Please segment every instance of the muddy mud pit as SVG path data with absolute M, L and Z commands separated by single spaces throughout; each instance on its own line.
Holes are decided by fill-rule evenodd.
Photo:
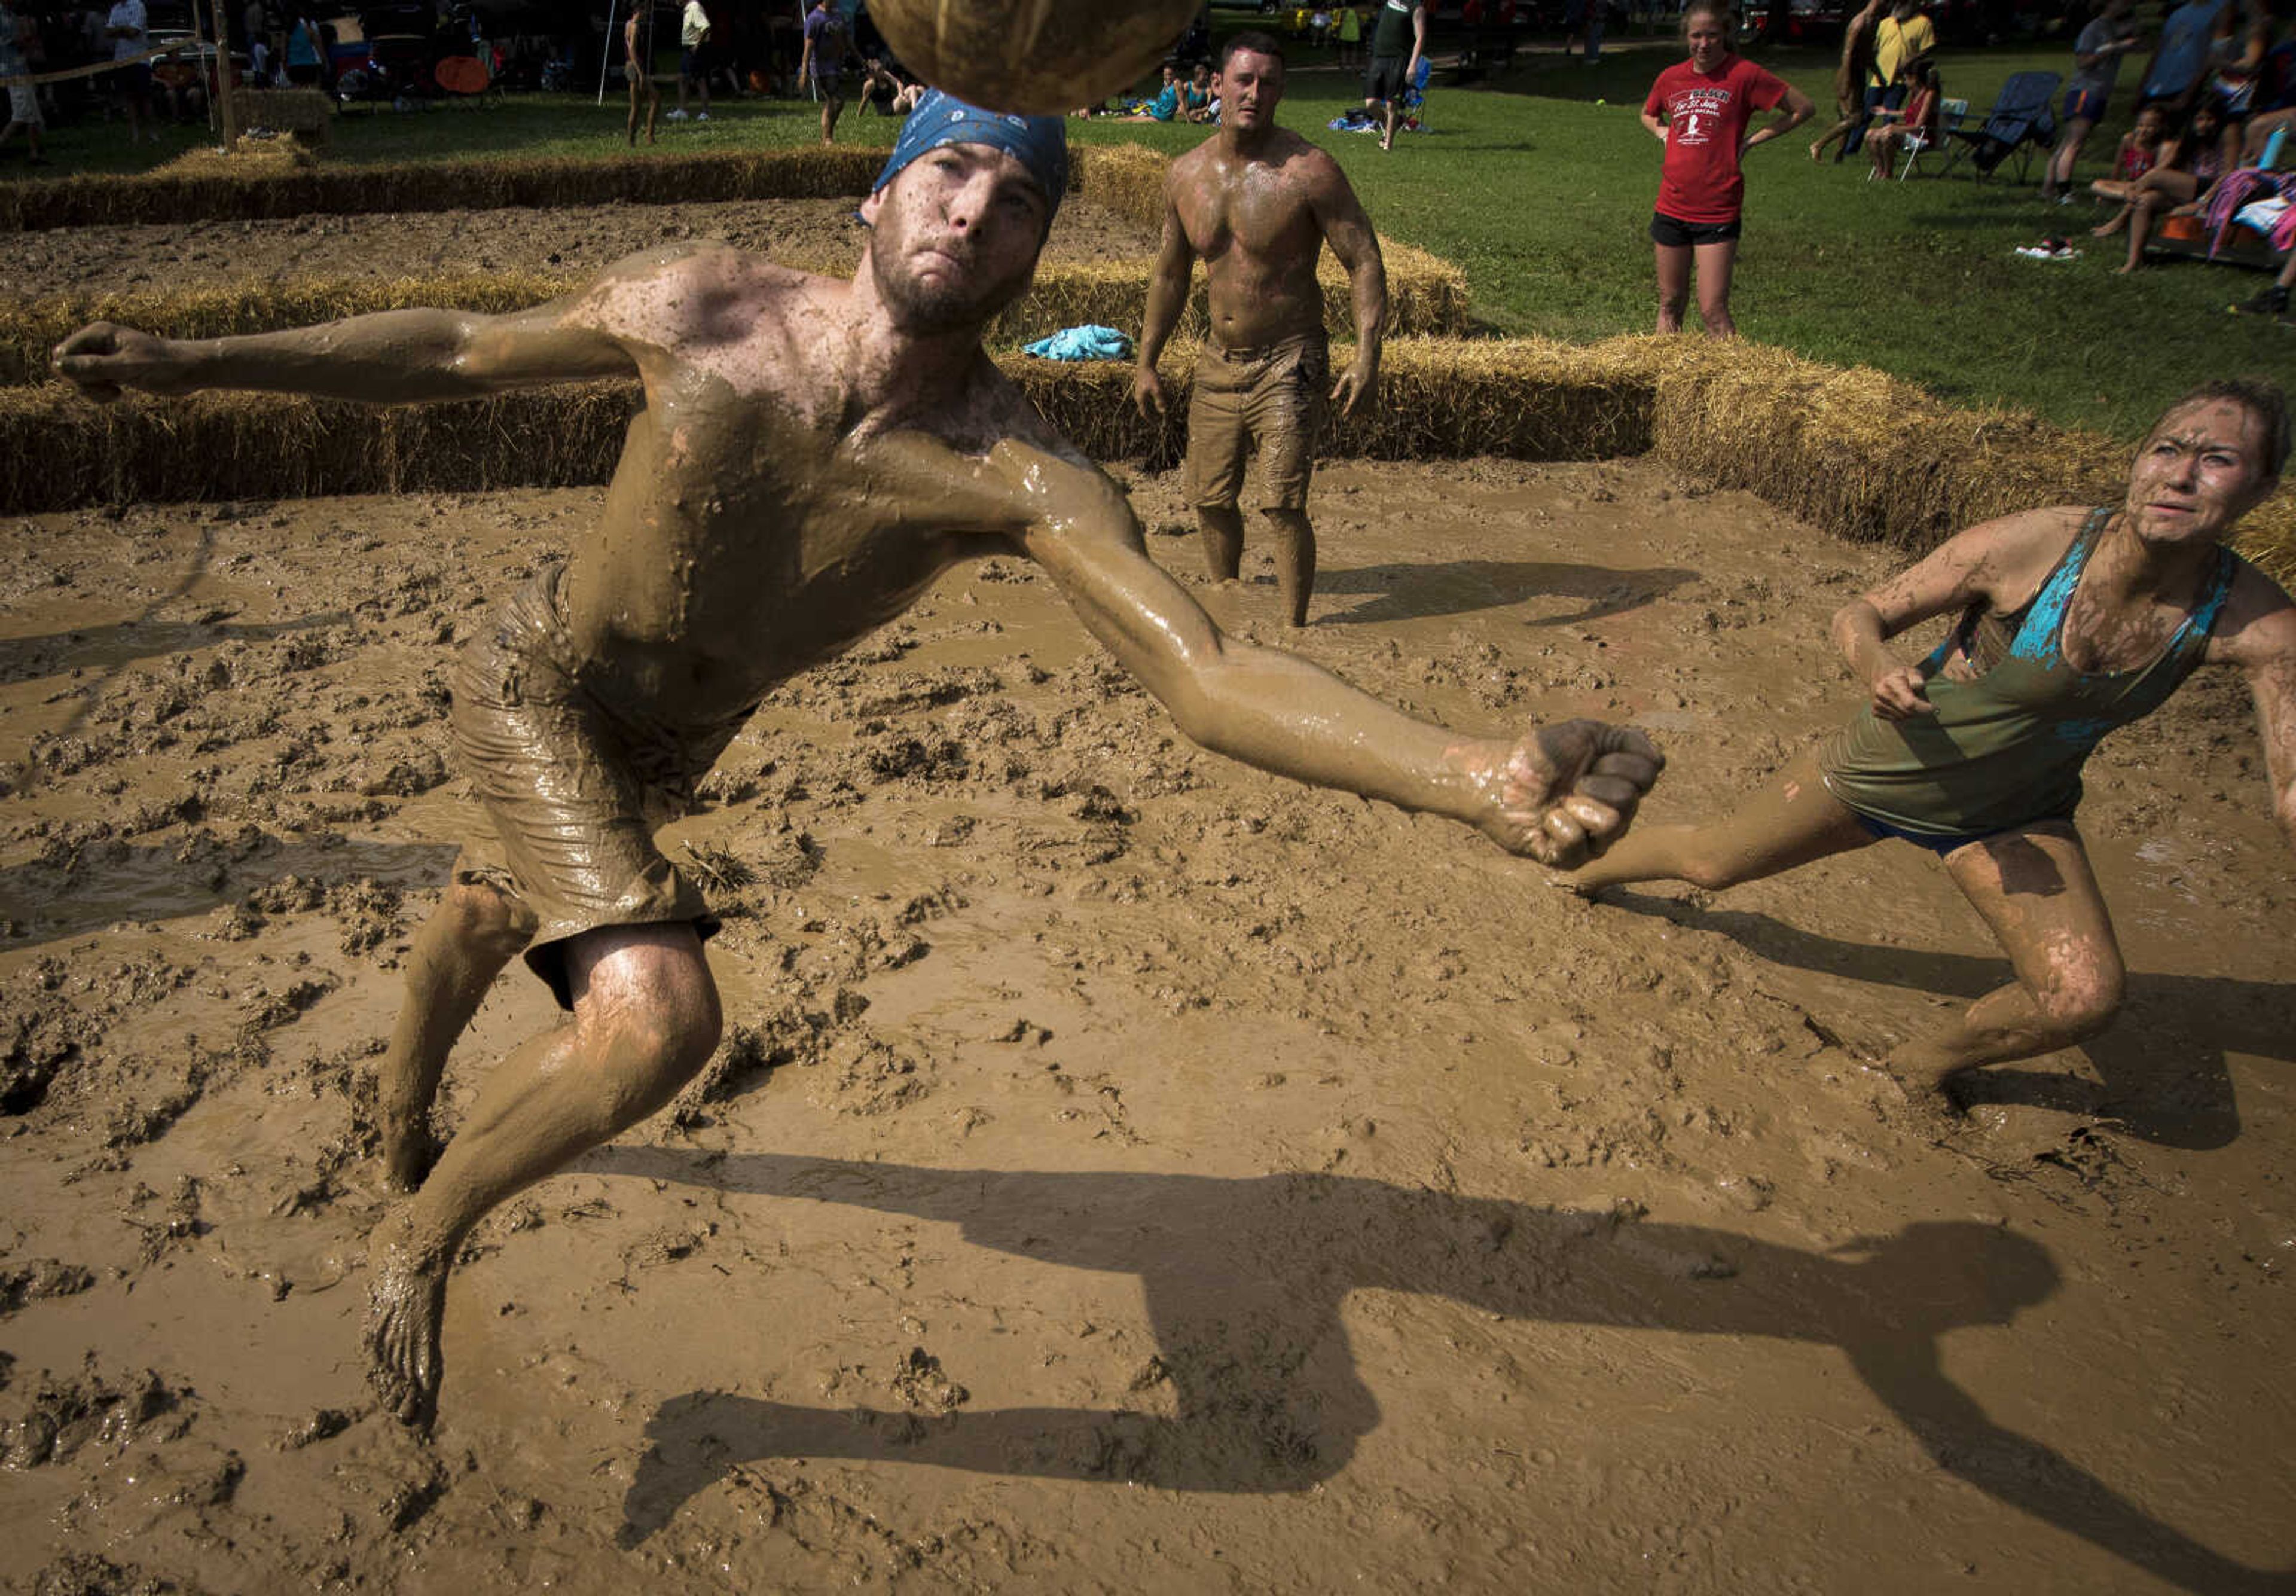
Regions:
M 70 292 L 175 291 L 218 286 L 249 278 L 400 278 L 520 271 L 576 274 L 600 269 L 627 254 L 668 244 L 722 241 L 806 269 L 850 273 L 864 238 L 853 198 L 361 215 L 99 226 L 0 234 L 0 279 L 26 299 Z M 1046 247 L 1048 263 L 1137 259 L 1153 254 L 1158 237 L 1102 205 L 1073 195 L 1063 203 Z
M 728 1043 L 678 1106 L 493 1214 L 464 1253 L 448 1305 L 442 1422 L 425 1445 L 373 1411 L 357 1354 L 365 1237 L 383 1212 L 371 1079 L 412 932 L 437 895 L 463 816 L 447 759 L 445 665 L 489 605 L 597 512 L 596 493 L 137 506 L 19 522 L 0 558 L 0 1534 L 7 1589 L 28 1591 L 1390 1590 L 2039 1592 L 2282 1590 L 2295 1558 L 2291 1108 L 2295 886 L 2237 683 L 2205 678 L 2095 760 L 2084 820 L 2133 970 L 2126 1017 L 2092 1047 L 1991 1073 L 1968 1128 L 1939 1143 L 1866 1060 L 2005 971 L 1933 861 L 1897 843 L 1715 898 L 1667 889 L 1588 906 L 1464 829 L 1270 778 L 1188 746 L 1019 562 L 967 567 L 902 621 L 772 696 L 668 846 L 714 888 Z M 1854 707 L 1824 621 L 1890 561 L 1643 465 L 1329 467 L 1316 490 L 1324 569 L 1303 651 L 1373 692 L 1462 726 L 1595 712 L 1650 728 L 1675 761 L 1648 817 L 1704 815 Z M 1256 540 L 1242 588 L 1203 587 L 1173 475 L 1135 478 L 1152 548 L 1233 630 L 1278 639 L 1273 570 Z M 448 1073 L 449 1123 L 491 1059 L 553 1015 L 538 981 L 501 986 Z

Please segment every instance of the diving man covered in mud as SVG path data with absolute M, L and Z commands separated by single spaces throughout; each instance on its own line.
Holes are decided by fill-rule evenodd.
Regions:
M 1279 591 L 1289 625 L 1305 627 L 1316 570 L 1316 543 L 1306 505 L 1316 441 L 1327 402 L 1350 416 L 1375 391 L 1387 303 L 1386 279 L 1378 239 L 1345 175 L 1329 154 L 1273 120 L 1285 82 L 1280 44 L 1265 33 L 1243 32 L 1228 43 L 1218 78 L 1219 132 L 1170 167 L 1162 239 L 1147 299 L 1133 392 L 1143 415 L 1160 419 L 1167 405 L 1156 364 L 1185 306 L 1193 261 L 1205 260 L 1210 328 L 1194 369 L 1188 420 L 1187 492 L 1196 513 L 1207 569 L 1215 580 L 1234 581 L 1239 575 L 1245 525 L 1238 506 L 1249 451 L 1259 449 L 1261 508 L 1275 535 Z M 1357 351 L 1349 368 L 1331 383 L 1317 261 L 1326 243 L 1349 273 Z
M 1150 562 L 1123 492 L 1053 432 L 980 349 L 980 330 L 1028 287 L 1067 178 L 1061 121 L 990 115 L 935 94 L 914 112 L 862 213 L 873 230 L 853 281 L 814 277 L 723 248 L 631 258 L 570 297 L 513 315 L 404 310 L 283 333 L 177 342 L 98 324 L 59 346 L 56 369 L 90 392 L 259 388 L 375 402 L 460 399 L 522 384 L 639 375 L 645 389 L 594 530 L 502 607 L 460 661 L 450 720 L 457 754 L 488 817 L 414 949 L 405 1007 L 381 1068 L 388 1178 L 415 1194 L 372 1238 L 369 1376 L 388 1410 L 419 1427 L 435 1413 L 447 1271 L 464 1236 L 496 1205 L 666 1105 L 716 1049 L 721 1012 L 701 943 L 715 927 L 705 902 L 652 843 L 768 690 L 897 616 L 956 562 L 1017 552 L 1039 562 L 1084 622 L 1204 746 L 1280 773 L 1471 823 L 1510 851 L 1560 865 L 1598 853 L 1623 830 L 1661 761 L 1638 733 L 1583 721 L 1536 730 L 1512 743 L 1463 736 L 1394 712 L 1294 656 L 1224 638 L 1180 586 Z M 521 951 L 573 1015 L 499 1064 L 435 1165 L 428 1117 L 447 1053 L 501 970 Z

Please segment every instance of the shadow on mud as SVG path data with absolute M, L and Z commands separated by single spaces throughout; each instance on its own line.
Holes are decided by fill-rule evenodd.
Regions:
M 0 947 L 13 949 L 75 937 L 124 922 L 167 921 L 213 910 L 289 877 L 328 886 L 363 877 L 411 891 L 443 884 L 458 851 L 453 843 L 365 842 L 330 830 L 288 838 L 266 835 L 250 848 L 209 844 L 194 855 L 177 843 L 150 845 L 109 836 L 73 847 L 59 859 L 42 858 L 0 868 Z
M 1961 1104 L 2037 1107 L 2111 1121 L 2130 1136 L 2161 1146 L 2197 1151 L 2222 1148 L 2237 1139 L 2242 1124 L 2226 1055 L 2230 1050 L 2296 1064 L 2296 985 L 2129 971 L 2123 1008 L 2107 1032 L 2079 1046 L 2101 1077 L 2098 1083 L 2061 1072 L 1993 1065 L 1956 1079 L 1953 1092 Z M 2013 979 L 2006 958 L 1855 942 L 1818 935 L 1757 912 L 1701 909 L 1671 898 L 1618 892 L 1604 894 L 1605 904 L 1727 936 L 1760 958 L 1792 967 L 1944 996 L 1972 1000 Z
M 1367 595 L 1361 603 L 1319 615 L 1320 624 L 1360 624 L 1458 613 L 1513 605 L 1536 597 L 1560 596 L 1583 600 L 1585 607 L 1568 613 L 1534 618 L 1524 623 L 1537 628 L 1581 624 L 1644 606 L 1700 575 L 1693 570 L 1663 567 L 1622 571 L 1579 563 L 1470 561 L 1404 564 L 1326 570 L 1316 573 L 1316 596 L 1325 602 Z
M 1997 1425 L 1941 1371 L 1939 1338 L 1960 1326 L 2004 1324 L 2055 1293 L 2060 1274 L 2045 1247 L 2004 1228 L 1972 1222 L 1931 1222 L 1820 1255 L 1731 1233 L 1308 1173 L 1242 1179 L 927 1169 L 771 1155 L 696 1155 L 662 1148 L 608 1148 L 584 1162 L 586 1170 L 847 1205 L 960 1225 L 965 1241 L 1046 1263 L 1138 1277 L 1159 1350 L 1138 1386 L 1177 1417 L 1112 1410 L 1016 1409 L 978 1413 L 803 1408 L 703 1389 L 667 1400 L 648 1422 L 649 1447 L 625 1501 L 624 1543 L 638 1543 L 668 1524 L 684 1502 L 742 1463 L 783 1458 L 896 1460 L 995 1474 L 1251 1493 L 1301 1492 L 1339 1474 L 1382 1416 L 1353 1360 L 1339 1309 L 1356 1289 L 1434 1296 L 1518 1320 L 1794 1340 L 1836 1348 L 1942 1469 L 2000 1500 L 2192 1591 L 2286 1588 L 2184 1537 L 2045 1444 Z

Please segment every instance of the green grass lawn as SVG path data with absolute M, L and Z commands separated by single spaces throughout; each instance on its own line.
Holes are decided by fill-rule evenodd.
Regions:
M 1980 185 L 1964 164 L 1952 177 L 1868 184 L 1859 164 L 1813 166 L 1804 152 L 1831 106 L 1831 52 L 1762 57 L 1820 103 L 1813 128 L 1753 152 L 1734 309 L 1743 333 L 1831 363 L 1874 365 L 1958 402 L 2014 404 L 2058 422 L 2132 438 L 2176 392 L 2209 375 L 2260 374 L 2296 387 L 2296 327 L 2226 313 L 2268 280 L 2253 270 L 2174 260 L 2122 279 L 2116 242 L 2085 237 L 2103 209 L 2046 206 L 2005 172 Z M 1653 45 L 1614 50 L 1598 68 L 1537 54 L 1499 85 L 1437 88 L 1428 106 L 1429 128 L 1382 156 L 1371 136 L 1328 132 L 1323 124 L 1357 97 L 1355 77 L 1320 67 L 1308 52 L 1296 65 L 1283 119 L 1335 153 L 1381 230 L 1460 263 L 1479 314 L 1496 331 L 1585 341 L 1650 327 L 1655 298 L 1646 226 L 1661 153 L 1636 120 L 1651 78 L 1674 55 Z M 461 105 L 414 114 L 359 110 L 338 121 L 329 159 L 344 161 L 618 153 L 623 103 L 611 91 L 602 109 L 588 95 L 520 98 L 492 111 Z M 816 136 L 813 107 L 797 103 L 718 100 L 709 124 L 663 124 L 661 151 L 794 144 Z M 2066 67 L 2062 49 L 1944 53 L 1946 94 L 1970 101 L 1973 123 L 2013 70 Z M 57 169 L 134 169 L 156 159 L 122 145 L 116 123 L 62 130 L 51 143 Z M 1204 136 L 1197 128 L 1072 121 L 1078 142 L 1137 141 L 1177 153 Z M 2071 263 L 2030 262 L 2011 251 L 2054 229 L 2073 234 L 2085 254 Z M 893 124 L 848 111 L 840 141 L 890 144 Z M 2102 172 L 2121 126 L 2100 128 L 2085 172 Z M 2125 83 L 2116 111 L 2125 119 L 2133 97 Z

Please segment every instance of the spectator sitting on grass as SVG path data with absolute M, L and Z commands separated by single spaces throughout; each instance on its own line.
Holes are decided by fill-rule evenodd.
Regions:
M 1939 143 L 1941 117 L 1940 83 L 1933 63 L 1923 60 L 1908 69 L 1909 96 L 1899 111 L 1882 113 L 1891 119 L 1868 134 L 1864 144 L 1873 160 L 1868 180 L 1889 178 L 1894 160 L 1902 151 L 1932 148 Z
M 2134 185 L 2159 164 L 2168 144 L 2168 115 L 2161 104 L 2149 102 L 2139 108 L 2134 126 L 2120 140 L 2112 178 L 2095 180 L 2091 191 L 2099 197 L 2125 203 Z
M 1216 113 L 1212 69 L 1209 62 L 1200 62 L 1194 67 L 1190 81 L 1183 86 L 1181 96 L 1181 117 L 1190 123 L 1205 123 L 1214 119 Z
M 2158 162 L 2128 185 L 2121 210 L 2092 232 L 2095 237 L 2108 237 L 2126 228 L 2130 237 L 2126 262 L 2116 270 L 2123 276 L 2141 268 L 2144 250 L 2159 214 L 2192 204 L 2238 163 L 2240 136 L 2214 103 L 2204 101 L 2194 112 L 2182 136 L 2164 146 Z
M 1162 83 L 1160 91 L 1152 100 L 1137 103 L 1128 112 L 1115 119 L 1136 122 L 1171 122 L 1177 119 L 1181 105 L 1182 87 L 1175 68 L 1168 63 L 1162 68 Z

